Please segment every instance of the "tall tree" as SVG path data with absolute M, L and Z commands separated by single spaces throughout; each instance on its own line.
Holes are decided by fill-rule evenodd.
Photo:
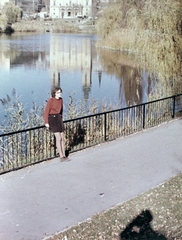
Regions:
M 17 20 L 21 18 L 22 12 L 22 11 L 19 6 L 14 6 L 16 5 L 12 2 L 8 2 L 3 6 L 2 13 L 2 14 L 6 15 L 7 19 L 8 22 L 12 22 L 13 23 L 17 21 Z

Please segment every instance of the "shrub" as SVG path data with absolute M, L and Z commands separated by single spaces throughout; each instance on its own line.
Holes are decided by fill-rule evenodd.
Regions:
M 122 17 L 121 5 L 118 3 L 116 3 L 109 6 L 109 7 L 104 9 L 102 16 L 103 17 L 99 19 L 98 22 L 96 26 L 98 34 L 103 38 L 105 38 L 112 32 L 120 29 L 120 24 Z
M 8 2 L 4 4 L 2 11 L 3 14 L 6 15 L 7 19 L 7 22 L 11 22 L 12 23 L 17 22 L 17 20 L 21 18 L 22 14 L 22 10 L 12 2 Z
M 21 96 L 18 96 L 15 89 L 14 90 L 13 88 L 11 98 L 7 93 L 6 98 L 4 98 L 0 99 L 0 101 L 4 108 L 5 114 L 5 119 L 4 123 L 0 124 L 1 131 L 4 133 L 12 132 L 37 126 L 43 124 L 42 114 L 43 108 L 43 106 L 39 106 L 34 102 L 32 102 L 32 106 L 29 112 L 26 115 L 26 105 L 23 104 L 21 100 Z

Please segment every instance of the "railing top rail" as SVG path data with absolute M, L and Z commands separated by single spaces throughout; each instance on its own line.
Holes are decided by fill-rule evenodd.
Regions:
M 0 133 L 0 137 L 7 136 L 9 135 L 16 134 L 27 131 L 27 132 L 30 131 L 42 128 L 46 127 L 43 125 L 35 127 L 32 128 L 24 129 L 12 132 L 1 134 Z
M 163 98 L 155 100 L 148 102 L 135 105 L 123 108 L 117 109 L 106 111 L 100 113 L 92 114 L 85 116 L 79 117 L 72 119 L 67 120 L 63 121 L 66 123 L 67 122 L 75 121 L 83 119 L 92 117 L 101 115 L 106 114 L 108 114 L 114 112 L 122 111 L 128 109 L 135 108 L 140 106 L 149 105 L 149 104 L 165 100 L 174 98 L 180 96 L 182 96 L 182 92 L 181 94 L 178 94 Z M 39 126 L 31 128 L 21 130 L 13 132 L 6 133 L 2 134 L 0 134 L 0 137 L 2 137 L 15 134 L 27 131 L 30 131 L 43 128 L 46 126 L 42 125 L 40 126 Z
M 134 108 L 145 105 L 150 105 L 148 104 L 154 103 L 156 102 L 165 100 L 180 96 L 182 96 L 182 92 L 181 94 L 177 94 L 169 97 L 159 99 L 148 102 L 143 103 L 127 107 L 123 108 L 115 109 L 107 111 L 102 112 L 100 113 L 92 114 L 85 116 L 79 117 L 72 119 L 66 120 L 63 122 L 69 122 L 74 120 L 78 120 L 90 117 L 98 116 L 104 114 L 106 114 L 119 111 L 129 109 Z

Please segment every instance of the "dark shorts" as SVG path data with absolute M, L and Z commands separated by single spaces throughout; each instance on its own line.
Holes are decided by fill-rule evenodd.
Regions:
M 63 117 L 59 114 L 49 114 L 48 120 L 49 122 L 49 126 L 50 126 L 49 128 L 51 132 L 64 132 L 64 124 L 62 118 Z

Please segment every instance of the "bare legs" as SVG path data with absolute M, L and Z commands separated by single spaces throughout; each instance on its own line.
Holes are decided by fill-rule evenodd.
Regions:
M 56 140 L 56 146 L 59 153 L 60 157 L 61 158 L 65 157 L 65 152 L 64 137 L 64 133 L 62 132 L 58 132 L 54 133 Z

